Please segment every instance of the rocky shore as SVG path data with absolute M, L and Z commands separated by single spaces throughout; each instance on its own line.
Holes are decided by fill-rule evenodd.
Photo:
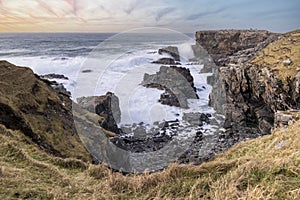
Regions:
M 167 162 L 192 163 L 198 164 L 211 159 L 216 155 L 239 142 L 269 134 L 274 127 L 287 126 L 299 118 L 300 100 L 300 81 L 299 62 L 300 31 L 283 34 L 271 33 L 267 31 L 245 30 L 224 30 L 220 31 L 200 31 L 196 33 L 196 43 L 193 47 L 195 58 L 191 59 L 191 64 L 201 62 L 204 66 L 200 73 L 209 72 L 213 74 L 206 81 L 213 86 L 210 96 L 210 105 L 216 110 L 216 114 L 193 112 L 186 113 L 180 118 L 171 121 L 155 122 L 149 131 L 146 124 L 131 124 L 127 126 L 119 126 L 121 114 L 118 97 L 111 92 L 101 96 L 83 97 L 77 99 L 77 104 L 71 101 L 69 92 L 60 84 L 50 79 L 68 79 L 62 75 L 51 74 L 40 77 L 34 74 L 29 68 L 19 67 L 5 61 L 0 61 L 0 121 L 6 128 L 22 132 L 34 143 L 44 150 L 59 157 L 70 157 L 96 163 L 101 162 L 102 157 L 124 160 L 128 158 L 135 160 L 132 165 L 137 165 L 139 157 L 143 158 L 141 153 L 160 152 L 158 159 L 172 152 L 185 149 L 177 160 L 172 159 L 162 163 L 158 160 L 152 163 L 148 160 L 150 168 L 157 164 L 165 166 Z M 161 65 L 159 71 L 154 74 L 145 74 L 141 85 L 147 88 L 155 88 L 164 91 L 157 101 L 163 104 L 188 109 L 188 99 L 198 99 L 197 89 L 194 84 L 194 79 L 189 70 L 180 61 L 180 56 L 177 48 L 171 46 L 157 50 L 159 54 L 167 56 L 151 63 Z M 180 141 L 180 134 L 195 133 L 191 137 L 187 147 L 176 149 L 176 142 Z M 116 156 L 115 147 L 122 148 L 128 157 Z M 111 151 L 113 155 L 96 155 L 103 150 L 103 145 L 107 146 L 106 152 Z M 88 128 L 96 133 L 82 138 L 82 133 Z M 130 166 L 127 170 L 142 169 L 142 166 Z M 80 127 L 75 125 L 73 119 L 81 122 Z M 172 148 L 164 149 L 167 145 L 175 143 Z M 92 151 L 88 148 L 94 145 L 98 147 Z M 97 133 L 104 133 L 103 137 L 98 137 Z M 175 158 L 180 153 L 169 156 Z M 206 125 L 210 125 L 211 129 L 207 129 Z

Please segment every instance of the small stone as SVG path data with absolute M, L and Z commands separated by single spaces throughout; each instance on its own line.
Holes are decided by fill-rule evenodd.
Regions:
M 137 128 L 133 130 L 134 136 L 134 137 L 139 138 L 145 138 L 147 134 L 146 131 L 145 127 L 141 126 L 137 127 Z
M 93 71 L 89 69 L 85 69 L 87 70 L 83 70 L 80 72 L 85 73 L 89 73 Z
M 283 61 L 284 66 L 288 66 L 293 62 L 289 59 L 287 59 Z

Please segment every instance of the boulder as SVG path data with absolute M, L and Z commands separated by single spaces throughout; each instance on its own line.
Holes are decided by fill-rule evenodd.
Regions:
M 111 131 L 117 134 L 119 134 L 121 131 L 118 127 L 117 123 L 119 123 L 121 118 L 121 112 L 119 106 L 119 100 L 117 96 L 110 92 L 107 92 L 106 95 L 98 96 L 83 97 L 77 98 L 77 101 L 79 105 L 83 108 L 95 113 L 104 118 L 103 119 L 100 123 L 100 126 L 105 129 L 109 131 Z
M 156 88 L 161 90 L 165 90 L 165 93 L 162 94 L 159 101 L 163 104 L 185 108 L 188 108 L 188 104 L 187 99 L 195 99 L 199 98 L 196 92 L 196 88 L 194 87 L 193 78 L 190 73 L 189 69 L 182 67 L 173 66 L 169 67 L 165 66 L 162 66 L 159 71 L 155 74 L 151 75 L 145 73 L 143 80 L 142 85 L 146 87 Z

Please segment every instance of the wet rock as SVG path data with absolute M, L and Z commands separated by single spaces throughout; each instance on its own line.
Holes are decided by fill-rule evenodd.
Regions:
M 55 81 L 50 81 L 49 83 L 54 90 L 59 94 L 61 99 L 63 99 L 62 95 L 69 97 L 71 97 L 71 93 L 68 91 L 67 90 L 62 83 L 59 83 Z
M 210 114 L 198 113 L 184 113 L 183 116 L 183 120 L 184 120 L 190 123 L 191 125 L 202 126 L 204 122 L 207 124 L 211 123 L 210 122 L 209 116 L 211 116 Z
M 43 75 L 39 76 L 44 79 L 60 79 L 69 80 L 69 78 L 61 74 L 50 73 L 50 74 Z
M 171 138 L 176 135 L 178 129 L 178 125 L 179 121 L 175 120 L 176 121 L 170 121 L 162 122 L 160 128 L 155 128 L 154 127 L 152 131 L 146 131 L 146 128 L 142 125 L 136 126 L 138 127 L 133 128 L 133 135 L 117 135 L 109 140 L 116 145 L 118 147 L 123 149 L 127 151 L 138 153 L 143 152 L 151 152 L 156 151 L 162 148 L 169 142 L 173 139 Z
M 187 99 L 195 99 L 199 98 L 196 92 L 196 88 L 194 87 L 193 78 L 190 73 L 189 69 L 182 67 L 170 66 L 172 67 L 162 66 L 159 71 L 155 74 L 151 75 L 145 73 L 143 80 L 142 85 L 146 87 L 156 88 L 158 89 L 165 90 L 165 93 L 162 94 L 159 101 L 162 103 L 167 105 L 180 107 L 184 108 L 188 108 L 188 104 Z
M 87 70 L 83 70 L 80 72 L 85 73 L 89 73 L 93 71 L 89 69 L 85 69 Z
M 136 138 L 145 138 L 147 136 L 146 129 L 146 128 L 142 126 L 139 126 L 133 130 L 133 134 L 135 135 L 132 135 Z
M 159 101 L 161 104 L 173 106 L 180 107 L 180 103 L 176 96 L 171 90 L 167 89 L 166 90 L 166 91 L 160 95 L 160 97 Z
M 178 48 L 173 46 L 167 46 L 169 47 L 159 49 L 158 53 L 161 55 L 161 54 L 165 53 L 171 55 L 175 61 L 180 61 L 180 58 Z
M 151 62 L 155 64 L 170 65 L 180 65 L 180 63 L 178 62 L 174 62 L 176 61 L 172 58 L 160 58 L 159 60 Z
M 188 163 L 192 162 L 195 164 L 200 164 L 204 162 L 208 161 L 212 159 L 219 153 L 231 147 L 237 143 L 248 139 L 260 137 L 261 135 L 258 130 L 252 128 L 235 126 L 230 129 L 224 131 L 224 129 L 220 129 L 216 134 L 211 135 L 207 135 L 202 131 L 197 131 L 195 137 L 191 145 L 179 158 L 177 162 L 180 163 Z

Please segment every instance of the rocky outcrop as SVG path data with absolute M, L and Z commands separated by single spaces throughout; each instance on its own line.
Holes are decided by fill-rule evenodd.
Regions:
M 18 130 L 24 134 L 43 149 L 57 156 L 78 158 L 87 161 L 91 161 L 91 157 L 82 144 L 79 138 L 73 122 L 72 105 L 70 98 L 62 92 L 58 92 L 53 89 L 49 83 L 49 81 L 42 79 L 33 73 L 31 69 L 24 67 L 18 67 L 5 61 L 0 61 L 0 123 L 9 129 Z
M 208 52 L 214 60 L 217 67 L 214 74 L 213 83 L 213 89 L 210 98 L 210 103 L 215 109 L 226 116 L 224 127 L 228 128 L 235 127 L 255 127 L 263 134 L 268 134 L 274 125 L 274 115 L 278 110 L 299 109 L 299 76 L 296 70 L 295 64 L 284 62 L 286 60 L 295 60 L 299 64 L 298 58 L 300 42 L 299 31 L 280 36 L 264 31 L 223 31 L 215 32 L 196 32 L 197 40 Z M 286 54 L 281 59 L 283 50 Z M 288 45 L 286 41 L 292 41 Z M 279 39 L 274 41 L 275 37 Z
M 42 75 L 39 77 L 46 79 L 61 79 L 68 80 L 68 77 L 65 76 L 61 74 L 49 73 L 51 74 Z
M 291 124 L 300 119 L 300 111 L 298 110 L 288 110 L 286 111 L 277 111 L 275 114 L 274 126 L 275 128 L 280 127 L 286 127 Z
M 169 47 L 162 48 L 158 50 L 158 53 L 161 55 L 165 53 L 170 55 L 171 56 L 172 56 L 175 61 L 180 61 L 180 57 L 179 52 L 177 47 L 171 46 L 167 46 Z
M 163 104 L 185 108 L 188 108 L 188 104 L 187 99 L 195 99 L 199 98 L 196 93 L 196 88 L 194 87 L 193 78 L 190 73 L 189 69 L 182 67 L 170 66 L 172 67 L 162 66 L 160 69 L 160 71 L 153 75 L 145 74 L 143 79 L 142 86 L 160 89 L 165 91 L 161 96 L 159 101 Z
M 179 52 L 177 47 L 171 46 L 167 46 L 169 47 L 162 48 L 158 50 L 158 54 L 162 55 L 167 54 L 171 56 L 173 58 L 161 58 L 156 61 L 151 62 L 155 64 L 170 65 L 181 65 L 180 61 L 180 57 Z
M 230 62 L 232 63 L 231 59 L 236 59 L 235 62 L 242 63 L 248 60 L 254 53 L 263 48 L 278 36 L 278 34 L 272 33 L 267 31 L 253 30 L 220 30 L 218 31 L 200 31 L 196 32 L 196 40 L 197 44 L 203 47 L 213 59 L 217 66 L 224 66 Z M 243 54 L 243 56 L 240 55 Z
M 103 118 L 99 123 L 101 127 L 107 130 L 115 133 L 118 134 L 120 133 L 120 129 L 118 127 L 117 123 L 119 123 L 121 118 L 121 112 L 119 106 L 119 100 L 117 96 L 110 92 L 109 93 L 108 91 L 106 95 L 98 96 L 85 97 L 81 97 L 77 99 L 78 104 L 83 108 L 88 110 L 90 112 L 95 113 Z

